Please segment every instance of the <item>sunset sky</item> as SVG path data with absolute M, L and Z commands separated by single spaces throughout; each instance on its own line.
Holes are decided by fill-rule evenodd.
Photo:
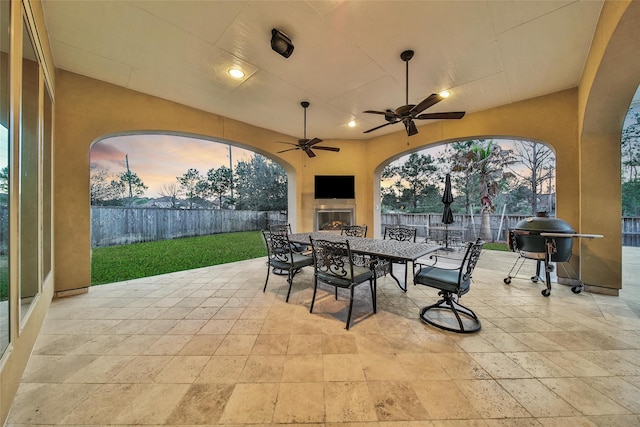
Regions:
M 158 197 L 163 184 L 176 183 L 176 177 L 181 176 L 190 168 L 196 168 L 204 177 L 209 169 L 224 166 L 229 167 L 229 145 L 206 140 L 168 135 L 129 135 L 106 139 L 98 142 L 92 146 L 90 154 L 90 162 L 97 165 L 99 169 L 107 170 L 114 174 L 118 174 L 126 170 L 125 157 L 128 153 L 130 171 L 136 173 L 148 188 L 144 194 L 148 197 Z M 250 151 L 232 146 L 232 158 L 234 166 L 238 161 L 247 160 L 254 154 Z
M 146 197 L 154 198 L 159 197 L 163 185 L 177 183 L 176 178 L 183 175 L 190 168 L 196 168 L 204 178 L 209 169 L 224 166 L 229 167 L 229 145 L 207 140 L 171 135 L 129 135 L 109 138 L 98 142 L 93 145 L 90 152 L 90 162 L 97 165 L 98 169 L 104 169 L 115 175 L 122 173 L 126 170 L 125 157 L 128 153 L 129 167 L 148 187 L 145 193 Z M 253 152 L 232 146 L 231 151 L 234 168 L 238 161 L 247 161 L 255 154 Z M 437 146 L 430 149 L 420 150 L 421 154 L 437 155 L 442 150 L 444 146 Z M 513 141 L 497 139 L 494 141 L 504 148 L 512 148 Z M 409 155 L 396 159 L 395 164 L 401 164 L 406 161 Z M 380 183 L 384 187 L 391 185 L 392 181 Z

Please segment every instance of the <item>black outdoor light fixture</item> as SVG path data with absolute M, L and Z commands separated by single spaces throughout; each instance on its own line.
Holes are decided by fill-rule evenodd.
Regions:
M 272 31 L 271 46 L 274 51 L 287 58 L 293 53 L 294 47 L 289 37 L 281 31 L 274 28 Z

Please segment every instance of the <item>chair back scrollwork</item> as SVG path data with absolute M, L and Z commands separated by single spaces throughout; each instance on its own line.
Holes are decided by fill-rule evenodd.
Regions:
M 417 230 L 416 228 L 412 228 L 399 226 L 393 227 L 386 227 L 383 239 L 388 239 L 400 241 L 411 241 L 415 242 L 416 238 Z
M 362 238 L 366 237 L 368 227 L 365 225 L 349 225 L 351 226 L 347 226 L 342 229 L 341 234 L 344 235 L 352 237 L 362 237 Z

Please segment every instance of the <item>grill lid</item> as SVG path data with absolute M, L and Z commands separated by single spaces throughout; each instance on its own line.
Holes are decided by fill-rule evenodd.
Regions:
M 569 224 L 563 220 L 556 218 L 549 217 L 548 212 L 537 212 L 536 216 L 527 218 L 518 222 L 514 228 L 514 229 L 539 233 L 543 232 L 566 233 L 573 234 L 575 232 Z

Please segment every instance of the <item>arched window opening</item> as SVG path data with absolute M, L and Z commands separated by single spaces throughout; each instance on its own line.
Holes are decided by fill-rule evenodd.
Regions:
M 168 241 L 189 237 L 200 237 L 237 232 L 249 232 L 268 228 L 269 224 L 287 222 L 288 186 L 287 172 L 281 165 L 263 155 L 231 144 L 193 135 L 155 134 L 146 133 L 110 136 L 93 143 L 90 152 L 90 173 L 92 276 L 92 284 L 109 282 L 94 276 L 97 251 L 108 246 L 120 246 L 137 243 Z M 254 251 L 246 254 L 246 258 L 260 256 L 262 247 L 259 241 L 248 245 Z M 187 264 L 173 271 L 211 265 L 203 259 L 196 264 Z M 146 276 L 137 271 L 130 276 L 117 276 L 118 280 Z M 165 269 L 154 274 L 170 272 Z M 223 262 L 238 261 L 231 259 Z
M 542 211 L 554 215 L 556 206 L 555 189 L 555 153 L 549 146 L 536 141 L 496 138 L 455 141 L 413 152 L 388 163 L 381 172 L 381 224 L 385 225 L 385 214 L 424 215 L 419 221 L 426 222 L 425 234 L 430 224 L 437 224 L 443 212 L 443 194 L 447 174 L 450 179 L 454 201 L 450 206 L 457 222 L 476 237 L 480 236 L 487 240 L 506 240 L 505 216 L 509 215 L 520 218 Z M 386 222 L 392 222 L 394 218 L 387 218 Z

